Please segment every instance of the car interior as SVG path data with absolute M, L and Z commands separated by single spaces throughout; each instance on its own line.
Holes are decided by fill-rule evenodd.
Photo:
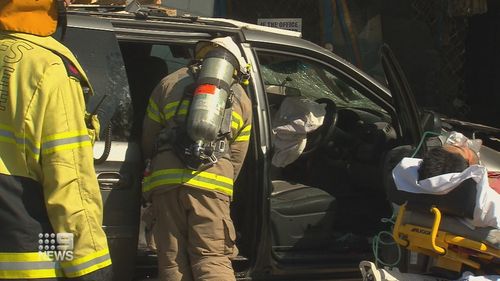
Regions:
M 397 144 L 397 139 L 388 114 L 382 108 L 365 98 L 340 77 L 326 71 L 320 64 L 284 55 L 268 53 L 258 53 L 262 76 L 266 85 L 271 118 L 287 98 L 305 98 L 325 105 L 326 112 L 322 126 L 306 135 L 307 143 L 297 160 L 283 167 L 272 167 L 271 174 L 273 189 L 271 196 L 271 219 L 273 235 L 273 248 L 275 256 L 283 262 L 291 262 L 307 259 L 314 261 L 331 262 L 337 260 L 344 262 L 349 259 L 354 262 L 372 255 L 372 236 L 389 227 L 380 220 L 391 217 L 392 212 L 390 204 L 386 199 L 381 175 L 383 158 L 386 152 Z M 275 87 L 282 87 L 281 91 L 276 91 Z

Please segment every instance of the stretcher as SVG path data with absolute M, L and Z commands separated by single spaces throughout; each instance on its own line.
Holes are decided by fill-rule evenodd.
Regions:
M 397 268 L 389 269 L 379 269 L 374 263 L 367 261 L 362 261 L 359 265 L 360 271 L 364 281 L 448 281 L 448 279 L 424 275 L 423 274 L 405 273 L 400 272 Z
M 393 227 L 392 236 L 395 242 L 410 256 L 415 255 L 415 265 L 411 265 L 411 261 L 405 265 L 401 263 L 394 268 L 377 268 L 375 264 L 366 261 L 360 262 L 360 269 L 365 281 L 421 281 L 470 280 L 468 279 L 459 279 L 466 271 L 476 276 L 496 275 L 500 281 L 500 230 L 493 228 L 470 228 L 461 217 L 444 214 L 438 207 L 432 206 L 426 212 L 421 205 L 414 205 L 407 202 L 398 207 L 396 220 Z M 498 280 L 496 279 L 480 279 L 484 280 Z M 419 260 L 417 266 L 417 256 Z M 397 266 L 401 266 L 401 270 Z
M 464 182 L 450 192 L 444 195 L 417 194 L 402 191 L 396 189 L 391 173 L 386 182 L 386 190 L 389 201 L 396 205 L 397 214 L 392 231 L 393 240 L 407 253 L 415 253 L 426 257 L 425 266 L 421 266 L 408 272 L 408 265 L 400 265 L 400 271 L 444 277 L 453 280 L 461 276 L 466 271 L 472 272 L 475 276 L 484 275 L 500 275 L 500 230 L 491 227 L 485 228 L 474 228 L 467 224 L 465 218 L 472 218 L 475 206 L 476 190 L 476 183 L 470 179 Z
M 432 276 L 421 274 L 408 273 L 404 273 L 400 272 L 397 268 L 378 268 L 374 263 L 367 261 L 362 261 L 359 265 L 363 281 L 500 281 L 500 275 L 494 275 L 476 276 L 470 272 L 466 272 L 461 276 L 457 279 L 452 280 L 439 277 Z
M 474 228 L 467 224 L 466 219 L 473 219 L 478 192 L 477 183 L 472 179 L 465 180 L 452 190 L 445 194 L 430 194 L 406 192 L 397 188 L 393 176 L 393 169 L 402 159 L 414 153 L 414 148 L 409 146 L 401 146 L 390 151 L 386 156 L 384 163 L 384 185 L 388 201 L 392 203 L 396 214 L 396 218 L 392 231 L 392 237 L 399 246 L 404 257 L 393 267 L 398 267 L 400 271 L 376 271 L 380 269 L 366 266 L 367 270 L 396 275 L 401 274 L 415 274 L 430 278 L 429 276 L 436 276 L 450 280 L 456 280 L 466 272 L 470 272 L 475 276 L 500 275 L 500 230 L 493 228 Z M 412 262 L 412 255 L 418 256 L 418 262 Z M 398 280 L 413 280 L 413 275 Z M 384 279 L 365 279 L 369 280 L 386 280 Z M 429 280 L 427 279 L 414 279 L 418 280 Z
M 407 210 L 407 204 L 403 204 L 399 209 L 398 214 L 393 230 L 393 238 L 400 245 L 411 251 L 423 254 L 433 258 L 433 266 L 437 269 L 441 269 L 452 272 L 461 273 L 465 267 L 478 272 L 491 271 L 492 274 L 500 274 L 500 230 L 492 228 L 480 228 L 472 229 L 468 226 L 459 218 L 442 214 L 438 207 L 432 206 L 428 213 Z

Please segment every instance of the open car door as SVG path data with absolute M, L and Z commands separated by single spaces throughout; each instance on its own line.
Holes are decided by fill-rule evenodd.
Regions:
M 97 114 L 101 125 L 100 136 L 94 147 L 95 169 L 102 197 L 104 210 L 103 215 L 103 227 L 108 239 L 109 248 L 113 264 L 114 280 L 126 281 L 132 280 L 134 273 L 137 248 L 141 193 L 142 163 L 139 144 L 130 137 L 132 118 L 132 108 L 128 82 L 122 57 L 116 37 L 109 22 L 75 16 L 68 18 L 68 27 L 64 42 L 78 58 L 88 76 L 94 90 L 94 95 L 87 100 L 87 111 Z M 91 24 L 82 21 L 92 20 Z M 94 43 L 88 45 L 89 40 Z
M 423 132 L 421 121 L 421 114 L 410 88 L 407 80 L 394 54 L 388 45 L 384 44 L 381 48 L 380 52 L 382 65 L 385 73 L 389 89 L 393 99 L 402 131 L 401 133 L 405 144 L 411 144 L 416 145 L 420 140 L 422 138 Z

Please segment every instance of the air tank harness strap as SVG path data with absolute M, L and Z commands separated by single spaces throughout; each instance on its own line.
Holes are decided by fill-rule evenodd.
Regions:
M 233 101 L 234 93 L 233 91 L 230 87 L 228 92 L 229 94 L 226 102 L 226 106 L 224 110 L 224 114 L 221 125 L 220 129 L 219 136 L 224 136 L 226 140 L 227 139 L 229 138 L 227 137 L 231 132 L 232 113 L 233 107 Z
M 204 159 L 190 155 L 190 147 L 195 144 L 186 131 L 186 119 L 189 112 L 185 115 L 178 112 L 185 100 L 191 103 L 196 84 L 193 83 L 186 88 L 177 108 L 173 118 L 176 125 L 174 129 L 163 128 L 158 135 L 154 150 L 154 155 L 166 151 L 173 150 L 180 159 L 190 168 L 194 170 L 204 170 L 212 166 L 219 159 L 223 158 L 230 159 L 231 155 L 228 143 L 229 135 L 231 131 L 232 101 L 234 93 L 230 89 L 221 128 L 216 141 L 212 143 L 211 157 Z
M 203 77 L 197 80 L 197 86 L 205 84 L 215 85 L 217 88 L 225 90 L 228 93 L 230 93 L 230 90 L 232 85 L 230 85 L 225 81 L 220 79 L 209 77 Z

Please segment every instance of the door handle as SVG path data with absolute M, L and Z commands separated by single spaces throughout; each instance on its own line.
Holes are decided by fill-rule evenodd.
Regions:
M 118 172 L 100 172 L 98 173 L 97 174 L 97 178 L 99 185 L 101 189 L 111 189 L 122 188 L 126 186 L 126 183 L 123 176 Z

